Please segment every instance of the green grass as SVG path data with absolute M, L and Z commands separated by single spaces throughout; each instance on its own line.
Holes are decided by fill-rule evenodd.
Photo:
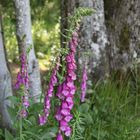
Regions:
M 140 95 L 139 97 L 137 93 L 131 93 L 132 89 L 132 87 L 131 82 L 123 83 L 123 82 L 118 84 L 117 82 L 111 81 L 109 80 L 104 83 L 100 83 L 97 87 L 92 87 L 94 88 L 90 90 L 88 94 L 89 97 L 84 104 L 81 105 L 78 110 L 76 108 L 75 111 L 78 115 L 75 116 L 75 120 L 73 121 L 73 125 L 77 124 L 80 125 L 81 126 L 77 126 L 82 129 L 81 133 L 79 134 L 80 130 L 76 133 L 73 134 L 76 136 L 72 136 L 72 140 L 125 140 L 140 140 L 140 101 L 139 103 Z M 80 120 L 79 124 L 78 124 L 79 118 Z M 74 132 L 78 130 L 74 129 Z M 137 101 L 137 105 L 136 107 L 136 103 Z

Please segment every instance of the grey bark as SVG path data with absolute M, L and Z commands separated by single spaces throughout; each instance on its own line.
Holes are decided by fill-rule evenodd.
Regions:
M 65 8 L 65 10 L 63 10 L 64 8 L 62 10 L 66 12 L 66 11 L 70 13 L 66 14 L 63 14 L 62 17 L 63 19 L 65 15 L 65 20 L 67 16 L 68 18 L 68 14 L 72 14 L 72 10 L 77 7 L 87 7 L 92 8 L 96 10 L 96 13 L 95 13 L 90 16 L 84 17 L 81 24 L 79 44 L 80 44 L 78 51 L 78 54 L 79 68 L 85 63 L 86 63 L 88 72 L 90 78 L 88 78 L 93 80 L 93 78 L 97 80 L 101 79 L 105 77 L 106 73 L 108 73 L 108 62 L 106 54 L 106 49 L 107 39 L 105 23 L 104 12 L 104 4 L 103 0 L 73 0 L 72 2 L 70 1 L 73 4 L 68 4 L 68 6 L 64 6 Z M 63 28 L 69 28 L 65 25 L 66 23 L 67 22 L 62 22 Z
M 0 15 L 0 115 L 1 115 L 0 119 L 0 123 L 2 126 L 3 127 L 10 129 L 12 129 L 12 122 L 10 118 L 10 116 L 8 112 L 8 106 L 11 106 L 11 104 L 9 100 L 8 99 L 9 96 L 12 96 L 12 88 L 10 72 L 9 73 L 8 69 L 5 56 L 4 46 L 2 32 L 2 18 Z
M 113 2 L 110 0 L 72 0 L 72 4 L 68 4 L 68 6 L 63 6 L 64 11 L 69 13 L 67 14 L 63 14 L 62 17 L 68 17 L 68 14 L 71 14 L 74 8 L 79 6 L 82 7 L 87 7 L 94 8 L 97 12 L 92 15 L 84 18 L 82 21 L 80 33 L 80 46 L 78 52 L 78 58 L 80 66 L 86 61 L 90 78 L 96 80 L 103 78 L 110 73 L 110 75 L 115 72 L 119 73 L 119 75 L 126 75 L 128 71 L 133 69 L 135 65 L 139 66 L 140 60 L 140 8 L 140 4 L 139 0 L 114 0 Z M 68 24 L 65 22 L 61 22 L 66 26 L 61 26 L 64 28 L 69 28 L 64 24 Z
M 113 1 L 109 0 L 105 0 L 105 4 L 106 22 L 107 29 L 109 41 L 110 43 L 108 48 L 109 56 L 110 70 L 111 72 L 115 71 L 119 71 L 122 73 L 127 73 L 128 69 L 130 69 L 132 68 L 134 63 L 140 62 L 139 60 L 140 54 L 140 1 L 138 0 L 117 0 L 110 4 Z
M 82 7 L 87 7 L 92 8 L 96 10 L 97 11 L 90 16 L 88 16 L 83 18 L 82 23 L 80 34 L 81 34 L 80 39 L 80 45 L 78 53 L 79 59 L 79 64 L 82 65 L 85 63 L 87 64 L 87 69 L 91 79 L 95 81 L 101 79 L 103 79 L 108 72 L 108 62 L 106 52 L 107 39 L 105 22 L 104 11 L 104 4 L 103 0 L 79 0 L 79 6 Z
M 15 5 L 16 17 L 16 32 L 19 48 L 19 50 L 23 51 L 27 51 L 28 48 L 32 48 L 31 49 L 29 53 L 28 62 L 28 71 L 30 78 L 29 80 L 30 84 L 30 95 L 34 97 L 35 101 L 37 101 L 41 94 L 41 85 L 40 74 L 38 62 L 35 55 L 33 42 L 32 38 L 31 27 L 31 20 L 30 9 L 30 5 L 29 0 L 14 0 Z

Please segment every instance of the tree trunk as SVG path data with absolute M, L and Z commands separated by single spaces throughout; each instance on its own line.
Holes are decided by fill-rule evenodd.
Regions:
M 20 51 L 27 51 L 27 49 L 31 48 L 30 53 L 29 51 L 28 64 L 28 71 L 30 78 L 29 76 L 30 88 L 30 95 L 34 97 L 35 101 L 38 101 L 38 98 L 41 94 L 41 86 L 40 73 L 39 69 L 38 62 L 35 55 L 33 42 L 32 38 L 31 27 L 31 20 L 30 9 L 30 5 L 29 0 L 14 0 L 15 5 L 16 17 L 16 32 L 19 48 Z
M 61 35 L 61 47 L 65 47 L 66 38 L 63 36 L 64 34 L 66 36 L 67 35 L 67 31 L 64 29 L 68 29 L 68 20 L 67 19 L 69 15 L 73 14 L 75 6 L 76 6 L 77 2 L 77 0 L 61 0 L 61 32 L 63 35 Z
M 79 67 L 85 63 L 87 64 L 88 69 L 88 73 L 91 80 L 97 80 L 101 79 L 105 77 L 106 73 L 108 73 L 108 61 L 106 53 L 106 48 L 107 40 L 105 23 L 104 12 L 104 5 L 103 0 L 74 0 L 71 5 L 69 3 L 66 7 L 63 3 L 64 7 L 62 10 L 65 12 L 63 13 L 69 12 L 71 15 L 71 13 L 69 9 L 73 9 L 71 11 L 75 8 L 76 7 L 87 7 L 92 8 L 96 10 L 96 13 L 95 13 L 90 16 L 84 17 L 82 21 L 80 32 L 80 38 L 79 40 L 80 46 L 78 50 L 78 55 Z M 67 22 L 62 22 L 63 28 L 69 28 L 65 25 L 66 23 Z M 67 18 L 68 14 L 63 14 L 62 17 L 63 19 L 65 15 L 65 19 Z M 64 33 L 63 31 L 64 29 L 61 31 Z
M 105 0 L 105 13 L 107 30 L 110 44 L 108 48 L 109 52 L 110 68 L 111 72 L 115 71 L 119 71 L 122 73 L 126 73 L 129 68 L 132 68 L 132 66 L 140 56 L 140 1 L 138 0 L 116 0 L 111 4 L 109 4 L 113 1 L 109 0 Z
M 91 75 L 88 77 L 95 81 L 101 79 L 103 79 L 108 72 L 108 62 L 106 52 L 107 39 L 105 23 L 104 12 L 104 4 L 103 0 L 90 0 L 84 1 L 86 0 L 80 0 L 79 2 L 79 6 L 82 7 L 87 7 L 92 8 L 96 10 L 97 11 L 90 16 L 84 17 L 83 21 L 82 19 L 81 34 L 80 41 L 79 56 L 79 62 L 82 66 L 84 64 L 82 63 L 86 63 L 88 68 L 88 73 Z M 83 61 L 87 61 L 85 62 Z
M 7 98 L 7 97 L 12 96 L 12 89 L 11 80 L 10 71 L 9 73 L 8 69 L 5 56 L 4 46 L 2 32 L 2 18 L 0 15 L 0 113 L 1 117 L 0 122 L 1 120 L 0 124 L 3 127 L 10 129 L 12 129 L 12 122 L 9 115 L 8 110 L 8 106 L 11 106 L 10 102 Z

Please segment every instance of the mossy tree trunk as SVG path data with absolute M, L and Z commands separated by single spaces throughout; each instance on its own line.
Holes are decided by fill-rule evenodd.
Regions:
M 30 83 L 30 95 L 34 97 L 35 101 L 39 101 L 38 98 L 40 97 L 41 93 L 41 85 L 40 74 L 38 62 L 35 55 L 33 42 L 32 37 L 31 28 L 31 20 L 30 9 L 30 5 L 29 0 L 14 0 L 16 15 L 16 33 L 18 42 L 19 50 L 22 51 L 27 51 L 27 49 L 31 48 L 30 53 L 29 51 L 28 64 L 29 81 Z
M 90 76 L 89 75 L 90 78 L 88 79 L 96 80 L 103 79 L 108 71 L 108 62 L 106 54 L 106 48 L 107 40 L 105 23 L 104 12 L 104 4 L 103 0 L 86 0 L 88 1 L 82 0 L 73 0 L 69 5 L 67 1 L 67 5 L 66 7 L 64 2 L 62 3 L 64 8 L 62 9 L 62 13 L 63 13 L 62 17 L 62 33 L 64 29 L 64 28 L 68 28 L 67 23 L 68 22 L 64 22 L 63 19 L 67 20 L 65 19 L 69 16 L 68 15 L 73 13 L 74 8 L 79 7 L 87 7 L 92 8 L 96 10 L 96 12 L 90 16 L 84 17 L 81 24 L 79 44 L 78 53 L 78 58 L 79 70 L 83 64 L 86 63 L 88 72 Z M 64 11 L 65 11 L 64 14 L 63 11 Z
M 131 69 L 133 64 L 136 63 L 136 62 L 140 56 L 140 1 L 138 0 L 115 0 L 112 4 L 112 1 L 110 0 L 105 0 L 105 15 L 107 30 L 109 41 L 110 43 L 108 47 L 109 54 L 110 72 L 117 71 L 122 71 L 120 72 L 125 73 L 129 70 L 127 69 Z
M 75 7 L 86 7 L 93 8 L 97 11 L 93 15 L 86 17 L 82 20 L 80 34 L 80 44 L 78 52 L 78 58 L 80 66 L 87 60 L 87 65 L 89 74 L 91 79 L 99 80 L 99 79 L 103 78 L 110 73 L 110 75 L 117 71 L 121 74 L 127 74 L 128 70 L 133 68 L 133 64 L 139 64 L 140 60 L 139 61 L 140 53 L 140 14 L 139 16 L 140 10 L 140 4 L 139 0 L 114 0 L 113 2 L 110 0 L 74 0 L 67 6 L 63 5 L 65 13 L 68 13 L 62 15 L 62 20 L 67 17 L 69 13 L 70 15 Z M 69 28 L 65 24 L 68 24 L 65 22 L 62 32 L 65 28 Z
M 79 6 L 82 7 L 87 7 L 95 9 L 96 12 L 94 13 L 90 16 L 84 17 L 82 21 L 80 35 L 80 45 L 78 53 L 79 59 L 79 64 L 82 65 L 85 63 L 87 64 L 87 68 L 89 75 L 89 79 L 96 81 L 100 79 L 104 79 L 108 72 L 108 61 L 107 57 L 106 52 L 107 39 L 105 22 L 104 13 L 104 4 L 103 0 L 90 0 L 86 1 L 84 0 L 80 0 L 79 2 Z

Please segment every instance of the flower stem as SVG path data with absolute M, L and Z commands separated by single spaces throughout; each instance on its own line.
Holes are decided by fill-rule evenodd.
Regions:
M 22 140 L 22 116 L 20 116 L 20 140 Z

